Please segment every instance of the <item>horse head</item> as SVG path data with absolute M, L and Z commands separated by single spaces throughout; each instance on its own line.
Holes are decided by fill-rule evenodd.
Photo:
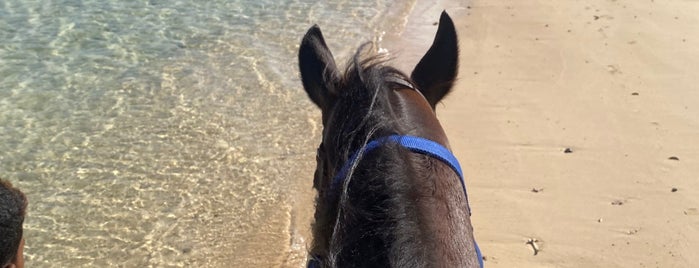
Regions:
M 315 222 L 313 226 L 312 264 L 333 267 L 345 264 L 352 266 L 381 266 L 420 267 L 442 265 L 463 267 L 478 264 L 470 221 L 468 203 L 459 183 L 459 174 L 455 174 L 449 166 L 432 157 L 413 153 L 395 144 L 382 145 L 387 137 L 419 137 L 433 143 L 451 155 L 447 137 L 436 116 L 435 106 L 450 92 L 458 71 L 458 42 L 454 25 L 447 13 L 443 11 L 435 38 L 431 46 L 409 76 L 391 67 L 379 56 L 363 57 L 366 45 L 361 46 L 344 71 L 338 68 L 319 27 L 315 25 L 309 29 L 302 40 L 299 51 L 299 66 L 303 86 L 310 99 L 322 111 L 323 137 L 317 153 L 317 165 L 314 177 L 314 187 L 317 191 Z

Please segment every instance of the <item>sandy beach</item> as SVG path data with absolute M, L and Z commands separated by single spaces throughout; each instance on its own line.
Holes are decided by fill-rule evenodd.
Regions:
M 690 267 L 699 262 L 699 161 L 699 79 L 696 74 L 699 64 L 699 3 L 687 1 L 476 1 L 463 3 L 417 4 L 405 28 L 420 31 L 407 31 L 397 40 L 412 48 L 400 50 L 399 63 L 406 70 L 415 63 L 427 47 L 436 28 L 433 24 L 442 8 L 448 11 L 457 25 L 460 41 L 460 78 L 452 93 L 437 111 L 466 174 L 476 237 L 484 253 L 487 267 Z

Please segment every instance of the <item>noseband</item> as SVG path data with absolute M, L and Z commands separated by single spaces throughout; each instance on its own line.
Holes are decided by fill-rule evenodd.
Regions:
M 353 154 L 343 166 L 333 179 L 330 188 L 330 192 L 335 192 L 347 177 L 347 173 L 352 166 L 354 166 L 356 161 L 360 160 L 360 156 L 364 155 L 381 146 L 388 143 L 395 143 L 415 153 L 423 154 L 441 161 L 450 167 L 459 177 L 467 203 L 467 208 L 470 216 L 471 210 L 468 201 L 468 197 L 464 180 L 464 176 L 458 161 L 454 155 L 446 148 L 440 144 L 431 140 L 419 137 L 406 135 L 391 135 L 385 137 L 379 138 L 371 141 L 362 148 Z M 308 268 L 314 268 L 319 267 L 319 260 L 312 256 L 308 263 Z M 474 243 L 480 267 L 484 266 L 482 255 L 477 243 Z

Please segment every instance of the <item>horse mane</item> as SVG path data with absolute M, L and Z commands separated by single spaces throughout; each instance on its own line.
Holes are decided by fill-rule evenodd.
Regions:
M 387 144 L 366 154 L 362 154 L 349 169 L 341 187 L 338 187 L 334 204 L 329 206 L 337 208 L 336 219 L 327 221 L 334 223 L 326 254 L 322 261 L 326 267 L 336 267 L 340 264 L 351 264 L 358 267 L 384 266 L 411 267 L 424 267 L 428 265 L 430 256 L 425 255 L 426 237 L 421 231 L 415 207 L 415 193 L 413 180 L 431 177 L 431 160 L 423 156 L 411 154 L 403 148 L 394 144 Z M 389 78 L 397 78 L 412 83 L 409 77 L 395 68 L 385 65 L 388 59 L 381 55 L 363 55 L 368 43 L 361 46 L 347 66 L 341 78 L 335 85 L 341 99 L 352 100 L 338 104 L 338 113 L 347 115 L 338 122 L 334 122 L 339 131 L 334 140 L 339 157 L 336 166 L 341 166 L 355 151 L 363 151 L 369 140 L 389 135 L 406 133 L 390 103 L 389 94 L 392 89 Z M 322 202 L 330 202 L 320 195 L 317 202 L 320 209 Z

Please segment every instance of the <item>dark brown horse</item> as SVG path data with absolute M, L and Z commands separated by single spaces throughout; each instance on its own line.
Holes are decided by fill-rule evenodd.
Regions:
M 309 267 L 476 267 L 483 264 L 472 233 L 469 207 L 462 175 L 458 163 L 449 150 L 448 140 L 435 114 L 435 106 L 450 91 L 458 70 L 458 43 L 453 21 L 443 11 L 435 39 L 431 47 L 414 69 L 410 77 L 389 66 L 378 56 L 363 57 L 364 46 L 360 47 L 343 73 L 338 69 L 319 28 L 315 26 L 309 29 L 301 42 L 299 60 L 302 83 L 309 97 L 322 110 L 323 138 L 318 148 L 314 187 L 318 192 Z

